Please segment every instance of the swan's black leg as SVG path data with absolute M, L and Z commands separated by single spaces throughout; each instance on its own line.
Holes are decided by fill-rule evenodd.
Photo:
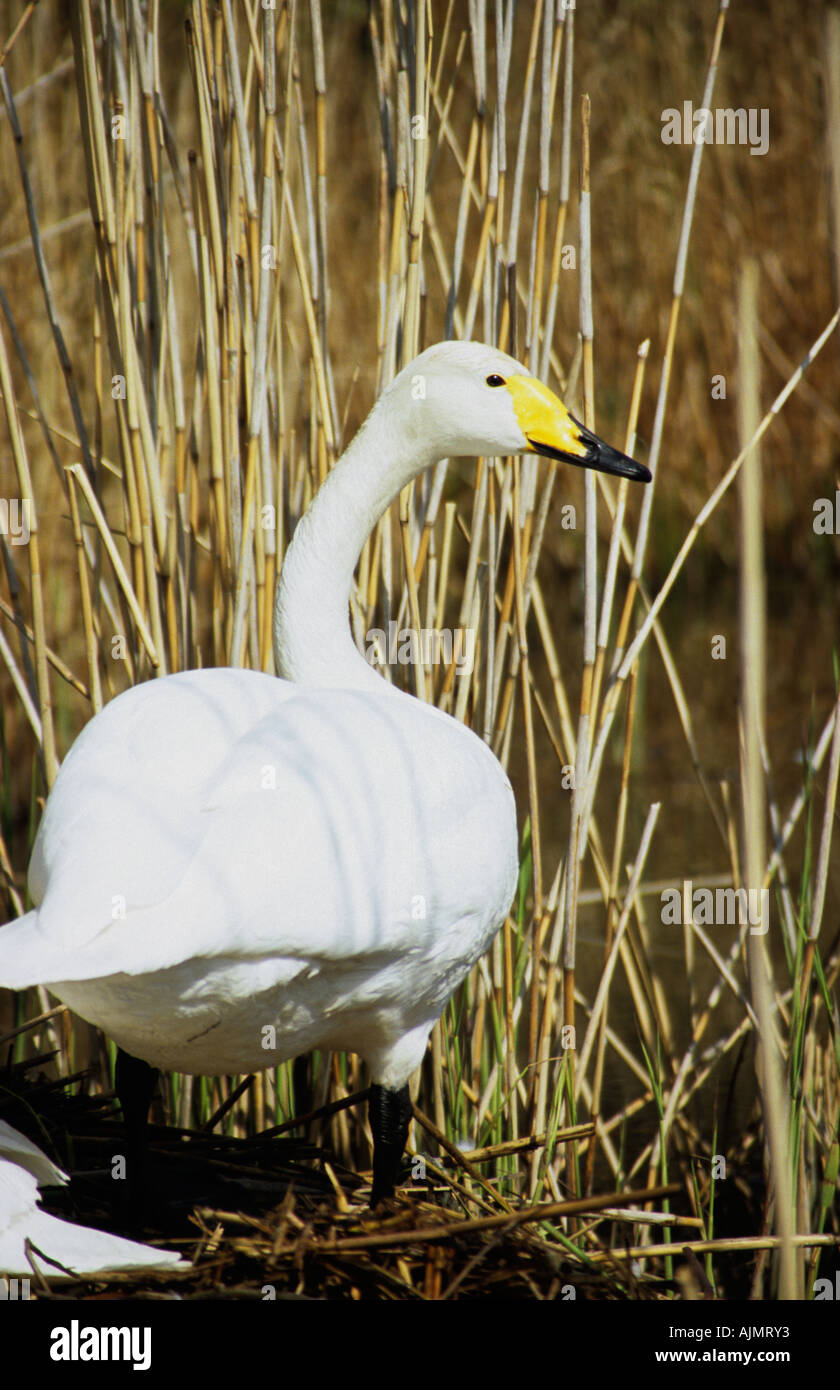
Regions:
M 146 1175 L 148 1140 L 147 1119 L 158 1076 L 158 1070 L 118 1047 L 115 1070 L 115 1089 L 122 1108 L 126 1140 L 127 1182 L 127 1194 L 130 1214 L 136 1222 L 141 1223 L 146 1197 Z
M 378 1084 L 371 1084 L 369 1094 L 369 1119 L 374 1143 L 373 1158 L 373 1178 L 371 1206 L 375 1207 L 382 1200 L 392 1197 L 399 1173 L 400 1163 L 406 1143 L 411 1115 L 411 1101 L 407 1084 L 399 1089 L 390 1089 Z

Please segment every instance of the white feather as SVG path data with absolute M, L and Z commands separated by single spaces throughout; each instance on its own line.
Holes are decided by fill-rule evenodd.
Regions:
M 149 1268 L 189 1268 L 189 1263 L 173 1252 L 157 1250 L 147 1245 L 55 1217 L 41 1209 L 38 1203 L 38 1186 L 65 1184 L 67 1178 L 38 1147 L 6 1123 L 0 1121 L 0 1275 L 31 1275 L 33 1262 L 50 1279 L 67 1277 L 53 1262 L 76 1274 Z M 36 1249 L 28 1259 L 26 1249 L 27 1239 Z

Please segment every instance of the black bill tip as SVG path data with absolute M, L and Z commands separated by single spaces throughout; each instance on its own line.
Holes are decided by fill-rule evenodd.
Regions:
M 528 439 L 534 450 L 543 456 L 635 481 L 649 483 L 653 476 L 647 467 L 607 444 L 572 416 L 583 452 L 579 454 L 573 454 L 542 443 L 534 438 Z

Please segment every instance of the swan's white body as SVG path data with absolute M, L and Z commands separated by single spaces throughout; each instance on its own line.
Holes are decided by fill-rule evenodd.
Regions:
M 456 986 L 490 943 L 510 907 L 517 876 L 516 818 L 511 786 L 488 746 L 459 722 L 387 685 L 359 655 L 349 633 L 347 602 L 357 556 L 374 523 L 402 486 L 443 456 L 536 451 L 590 463 L 595 445 L 609 453 L 609 471 L 643 470 L 596 442 L 514 359 L 482 345 L 449 343 L 429 349 L 393 381 L 301 521 L 285 558 L 275 611 L 275 655 L 281 679 L 233 669 L 195 671 L 148 682 L 114 699 L 84 730 L 60 769 L 39 830 L 28 877 L 35 909 L 0 931 L 0 984 L 19 988 L 41 982 L 130 1053 L 157 1067 L 210 1074 L 260 1069 L 316 1046 L 353 1050 L 364 1056 L 376 1084 L 401 1088 L 422 1058 L 429 1031 Z
M 154 1249 L 150 1246 L 52 1216 L 38 1206 L 38 1187 L 64 1185 L 69 1179 L 38 1147 L 6 1123 L 0 1120 L 0 1275 L 31 1275 L 33 1262 L 51 1279 L 65 1277 L 50 1260 L 77 1274 L 149 1268 L 188 1268 L 190 1264 L 175 1253 Z M 38 1249 L 27 1256 L 26 1240 Z
M 38 909 L 2 931 L 3 959 L 14 960 L 15 983 L 38 978 L 77 1012 L 98 1024 L 127 1051 L 160 1068 L 213 1074 L 260 1069 L 317 1046 L 359 1051 L 383 1085 L 402 1084 L 422 1055 L 428 1032 L 465 970 L 485 950 L 511 902 L 516 874 L 516 826 L 512 793 L 502 770 L 482 741 L 455 721 L 408 696 L 303 687 L 259 673 L 221 669 L 186 673 L 135 687 L 110 703 L 85 729 L 62 765 L 42 823 L 30 866 L 30 888 Z

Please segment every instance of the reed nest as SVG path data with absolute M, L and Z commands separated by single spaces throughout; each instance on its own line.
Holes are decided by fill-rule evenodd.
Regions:
M 330 1150 L 287 1131 L 305 1129 L 324 1117 L 319 1111 L 246 1139 L 203 1130 L 150 1126 L 148 1198 L 142 1221 L 125 1216 L 111 1162 L 123 1147 L 122 1122 L 112 1094 L 88 1094 L 85 1074 L 55 1079 L 52 1055 L 44 1055 L 7 1065 L 0 1075 L 0 1117 L 38 1144 L 72 1176 L 68 1187 L 43 1189 L 41 1205 L 52 1215 L 178 1251 L 192 1263 L 182 1271 L 105 1272 L 94 1276 L 56 1278 L 38 1255 L 31 1283 L 32 1298 L 54 1301 L 116 1299 L 355 1300 L 636 1300 L 709 1299 L 715 1296 L 703 1269 L 696 1208 L 688 1164 L 674 1183 L 624 1192 L 599 1192 L 587 1198 L 533 1204 L 485 1180 L 480 1174 L 509 1144 L 463 1153 L 452 1147 L 415 1182 L 416 1154 L 407 1154 L 403 1186 L 383 1214 L 368 1209 L 369 1181 L 344 1167 Z M 707 1245 L 728 1258 L 719 1297 L 743 1297 L 762 1243 L 719 1236 Z M 757 1221 L 761 1184 L 758 1171 L 752 1188 L 743 1188 L 740 1210 L 720 1213 L 718 1231 L 741 1229 L 745 1216 Z M 627 1235 L 633 1219 L 648 1223 L 660 1253 L 649 1251 L 642 1274 Z M 525 1136 L 515 1147 L 523 1161 L 545 1146 L 545 1136 Z M 442 1139 L 434 1124 L 415 1107 L 417 1131 Z M 754 1133 L 744 1137 L 744 1156 L 757 1151 Z M 585 1125 L 556 1140 L 582 1138 Z M 365 1092 L 347 1098 L 346 1105 L 363 1103 Z

